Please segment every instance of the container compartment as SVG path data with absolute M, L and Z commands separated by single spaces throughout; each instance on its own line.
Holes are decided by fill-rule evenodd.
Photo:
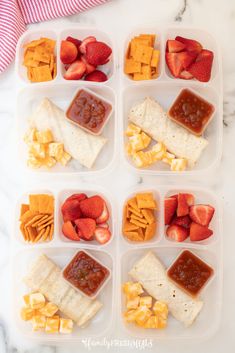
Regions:
M 47 341 L 66 342 L 72 342 L 77 341 L 86 337 L 99 337 L 105 335 L 112 325 L 113 309 L 114 304 L 113 300 L 114 290 L 114 286 L 113 273 L 111 278 L 107 283 L 98 296 L 97 299 L 101 301 L 104 305 L 93 319 L 88 326 L 81 328 L 77 327 L 75 323 L 73 333 L 68 335 L 64 334 L 49 334 L 42 332 L 32 332 L 31 323 L 22 321 L 19 315 L 23 302 L 22 296 L 31 290 L 25 286 L 21 279 L 27 274 L 29 264 L 33 262 L 40 254 L 44 254 L 54 261 L 58 265 L 62 268 L 68 263 L 80 248 L 66 247 L 56 247 L 58 246 L 51 248 L 30 249 L 22 250 L 15 255 L 13 261 L 13 274 L 14 288 L 13 292 L 14 298 L 14 317 L 16 321 L 16 326 L 23 335 L 30 339 L 36 339 L 43 342 Z M 110 269 L 111 273 L 114 271 L 114 258 L 105 251 L 95 250 L 87 250 L 90 254 L 96 258 L 105 266 Z
M 18 96 L 17 103 L 17 119 L 18 141 L 18 157 L 27 171 L 30 170 L 36 173 L 48 173 L 52 174 L 63 173 L 73 174 L 76 173 L 84 175 L 96 172 L 104 172 L 111 168 L 114 162 L 116 155 L 117 122 L 116 101 L 116 94 L 110 87 L 104 86 L 95 86 L 81 81 L 76 83 L 74 82 L 69 85 L 59 83 L 52 85 L 50 83 L 46 83 L 30 87 L 29 86 L 21 90 Z M 28 147 L 23 140 L 24 135 L 28 129 L 28 119 L 43 98 L 47 97 L 54 103 L 65 111 L 72 100 L 79 87 L 87 88 L 103 97 L 112 103 L 113 108 L 113 112 L 107 124 L 104 128 L 102 135 L 108 139 L 94 164 L 93 168 L 91 169 L 84 167 L 77 161 L 73 160 L 65 167 L 57 163 L 54 167 L 49 170 L 43 167 L 35 170 L 29 169 L 26 164 Z

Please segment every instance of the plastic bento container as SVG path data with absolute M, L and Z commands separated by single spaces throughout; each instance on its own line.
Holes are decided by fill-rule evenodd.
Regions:
M 114 311 L 116 291 L 116 246 L 117 206 L 114 200 L 105 189 L 97 185 L 86 184 L 86 189 L 80 185 L 75 187 L 73 183 L 73 189 L 63 189 L 58 187 L 52 186 L 46 189 L 37 189 L 25 191 L 18 199 L 16 203 L 14 233 L 12 236 L 12 254 L 11 258 L 12 278 L 12 297 L 13 302 L 12 319 L 17 329 L 24 337 L 41 342 L 51 342 L 58 344 L 69 342 L 73 343 L 89 337 L 95 338 L 104 336 L 113 330 L 115 309 Z M 75 323 L 72 334 L 49 334 L 42 332 L 32 332 L 32 325 L 20 319 L 20 310 L 24 304 L 22 296 L 31 290 L 23 283 L 22 279 L 27 273 L 29 265 L 41 254 L 45 254 L 63 269 L 72 259 L 78 251 L 84 251 L 94 258 L 109 270 L 110 274 L 104 283 L 100 291 L 96 293 L 95 297 L 103 303 L 103 307 L 99 312 L 87 326 L 83 328 L 78 328 Z M 60 207 L 65 199 L 69 196 L 76 192 L 84 192 L 89 196 L 98 194 L 105 198 L 110 214 L 110 220 L 109 225 L 112 236 L 110 240 L 106 244 L 102 245 L 95 241 L 83 242 L 77 242 L 71 241 L 64 237 L 61 230 L 61 222 Z M 55 199 L 54 223 L 55 221 L 54 235 L 52 241 L 32 244 L 25 243 L 20 233 L 18 222 L 21 202 L 28 202 L 28 195 L 32 193 L 45 193 L 52 194 Z
M 144 175 L 157 175 L 192 176 L 196 176 L 200 173 L 210 171 L 218 165 L 222 155 L 222 139 L 223 117 L 223 102 L 222 71 L 221 54 L 216 40 L 211 34 L 206 31 L 191 27 L 174 26 L 164 27 L 154 26 L 146 26 L 138 27 L 128 34 L 123 44 L 121 68 L 121 76 L 122 94 L 121 98 L 122 110 L 122 125 L 121 129 L 122 147 L 121 155 L 123 161 L 129 170 L 136 173 L 140 173 Z M 125 152 L 125 144 L 128 138 L 123 134 L 128 124 L 128 112 L 132 106 L 141 102 L 148 96 L 158 101 L 166 112 L 183 88 L 191 89 L 214 105 L 216 113 L 203 135 L 210 143 L 203 152 L 197 164 L 191 169 L 187 169 L 182 172 L 174 172 L 170 170 L 169 166 L 162 162 L 158 162 L 147 168 L 136 168 L 129 157 Z M 165 47 L 167 39 L 174 39 L 177 35 L 198 40 L 204 47 L 214 52 L 214 58 L 210 82 L 204 83 L 194 80 L 186 80 L 174 78 L 170 73 L 165 62 Z M 157 34 L 157 46 L 160 51 L 159 76 L 153 80 L 133 81 L 124 72 L 124 60 L 129 41 L 135 36 L 143 33 L 153 33 Z
M 117 95 L 115 91 L 118 85 L 118 81 L 116 69 L 117 65 L 117 55 L 115 45 L 108 34 L 93 27 L 75 26 L 69 27 L 63 26 L 62 30 L 51 30 L 46 27 L 39 30 L 29 30 L 24 33 L 17 44 L 15 66 L 16 75 L 18 84 L 21 89 L 18 93 L 16 111 L 17 130 L 18 132 L 17 150 L 18 158 L 22 163 L 23 170 L 28 171 L 34 174 L 46 173 L 51 174 L 76 174 L 85 176 L 91 174 L 103 175 L 112 170 L 115 165 L 117 157 Z M 42 99 L 46 97 L 65 111 L 75 94 L 79 88 L 89 89 L 94 93 L 106 100 L 112 105 L 113 111 L 108 122 L 104 127 L 102 134 L 108 140 L 91 169 L 82 166 L 78 161 L 72 160 L 68 165 L 64 167 L 58 163 L 52 169 L 40 168 L 35 170 L 28 168 L 26 164 L 27 158 L 27 145 L 23 142 L 23 137 L 28 128 L 28 119 Z M 64 66 L 60 61 L 60 46 L 61 40 L 66 39 L 67 36 L 72 36 L 83 39 L 88 36 L 93 36 L 111 46 L 113 52 L 110 61 L 101 68 L 108 76 L 108 80 L 104 82 L 96 82 L 80 80 L 67 80 L 63 78 Z M 54 80 L 46 82 L 32 83 L 27 79 L 26 68 L 22 65 L 23 59 L 24 44 L 42 37 L 48 37 L 56 40 L 56 48 L 57 74 Z
M 183 188 L 178 186 L 146 184 L 129 190 L 122 190 L 118 207 L 113 199 L 103 188 L 92 185 L 70 189 L 61 189 L 57 187 L 53 187 L 25 192 L 18 201 L 16 207 L 16 216 L 18 216 L 21 202 L 26 200 L 26 196 L 31 193 L 52 193 L 55 198 L 55 233 L 52 241 L 48 243 L 40 243 L 33 245 L 24 243 L 20 237 L 18 224 L 16 221 L 12 244 L 13 250 L 12 262 L 13 280 L 13 319 L 18 330 L 26 337 L 42 342 L 51 342 L 59 344 L 65 342 L 77 342 L 86 337 L 102 337 L 108 333 L 113 337 L 121 335 L 126 339 L 131 337 L 161 340 L 184 340 L 197 341 L 206 339 L 215 333 L 219 326 L 221 313 L 222 295 L 222 274 L 223 270 L 222 257 L 222 213 L 221 206 L 217 197 L 214 193 L 202 188 L 188 185 Z M 87 328 L 75 329 L 71 335 L 54 334 L 50 335 L 37 332 L 32 332 L 30 324 L 21 320 L 19 316 L 19 311 L 23 304 L 22 295 L 26 294 L 29 290 L 22 281 L 27 272 L 29 264 L 34 261 L 39 254 L 43 253 L 51 258 L 63 269 L 79 250 L 85 250 L 111 271 L 111 278 L 98 294 L 97 298 L 103 302 L 103 307 Z M 168 321 L 168 327 L 164 330 L 146 330 L 124 322 L 122 315 L 124 308 L 124 297 L 122 291 L 122 284 L 131 279 L 128 273 L 134 263 L 149 251 L 153 251 L 160 259 L 167 269 L 183 249 L 188 249 L 200 257 L 213 268 L 214 272 L 213 278 L 203 290 L 200 296 L 204 302 L 204 307 L 196 320 L 191 327 L 185 328 L 170 315 Z M 109 202 L 108 206 L 111 211 L 112 228 L 113 236 L 109 242 L 101 247 L 98 243 L 86 242 L 75 242 L 63 239 L 60 229 L 60 222 L 59 207 L 64 200 L 74 192 L 85 192 L 89 195 L 94 194 L 94 189 L 97 194 L 105 195 L 105 200 Z M 190 192 L 194 194 L 197 202 L 212 204 L 215 208 L 215 213 L 210 226 L 214 232 L 213 236 L 204 241 L 198 243 L 187 240 L 181 243 L 174 242 L 166 238 L 164 220 L 164 198 L 180 192 Z M 157 234 L 151 241 L 144 243 L 133 243 L 125 240 L 122 234 L 122 211 L 124 203 L 132 194 L 148 191 L 154 192 L 159 207 L 157 212 L 158 226 Z
M 119 213 L 120 217 L 119 232 L 119 255 L 121 266 L 119 281 L 120 294 L 119 321 L 120 328 L 125 335 L 141 339 L 172 340 L 186 340 L 195 341 L 207 339 L 215 333 L 219 326 L 220 322 L 223 286 L 222 281 L 223 266 L 222 259 L 222 246 L 223 242 L 222 235 L 222 211 L 220 203 L 216 195 L 205 189 L 193 186 L 187 186 L 183 188 L 179 186 L 161 185 L 145 184 L 127 191 L 128 197 L 138 192 L 152 191 L 158 193 L 160 202 L 158 216 L 159 236 L 154 239 L 150 242 L 127 242 L 122 235 L 121 223 L 122 215 L 122 208 L 126 199 L 126 194 L 121 201 Z M 189 250 L 199 257 L 213 268 L 214 273 L 211 279 L 203 289 L 199 296 L 204 302 L 202 311 L 191 326 L 186 328 L 169 314 L 167 328 L 163 330 L 149 329 L 144 329 L 124 321 L 123 316 L 125 309 L 125 300 L 124 295 L 121 289 L 123 284 L 127 281 L 134 281 L 128 273 L 136 262 L 143 256 L 150 251 L 157 255 L 164 265 L 166 269 L 173 263 L 181 252 L 186 249 Z M 215 214 L 210 226 L 214 232 L 213 236 L 202 242 L 191 242 L 188 239 L 183 242 L 175 242 L 169 239 L 165 236 L 164 213 L 164 198 L 180 192 L 189 192 L 194 194 L 196 198 L 195 202 L 199 202 L 211 204 L 215 207 Z

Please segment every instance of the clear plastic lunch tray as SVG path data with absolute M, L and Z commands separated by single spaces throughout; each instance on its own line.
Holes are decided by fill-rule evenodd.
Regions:
M 13 278 L 13 318 L 18 330 L 26 337 L 44 342 L 50 341 L 57 342 L 75 342 L 88 337 L 103 337 L 109 333 L 114 337 L 121 335 L 127 339 L 135 337 L 141 338 L 162 339 L 172 340 L 177 339 L 193 339 L 198 340 L 210 337 L 218 328 L 221 314 L 222 294 L 222 212 L 220 203 L 216 196 L 208 190 L 192 186 L 188 186 L 184 188 L 169 186 L 142 185 L 131 190 L 123 190 L 120 196 L 120 202 L 117 204 L 106 190 L 96 185 L 88 185 L 69 189 L 53 188 L 27 191 L 19 198 L 16 206 L 12 264 Z M 29 291 L 22 281 L 28 270 L 29 264 L 33 262 L 38 255 L 42 253 L 48 256 L 63 268 L 70 261 L 77 251 L 82 249 L 91 254 L 110 270 L 112 276 L 97 297 L 104 305 L 100 311 L 86 328 L 77 328 L 69 335 L 55 334 L 51 335 L 41 332 L 32 332 L 31 323 L 22 321 L 19 315 L 23 303 L 22 296 Z M 200 297 L 204 302 L 204 307 L 193 325 L 187 329 L 169 315 L 168 326 L 165 330 L 145 330 L 131 324 L 126 324 L 123 319 L 122 314 L 125 310 L 122 289 L 122 284 L 131 279 L 128 273 L 136 261 L 149 251 L 153 251 L 162 261 L 166 268 L 168 267 L 183 249 L 189 249 L 213 267 L 214 275 L 210 282 L 202 291 Z M 113 236 L 107 244 L 101 245 L 96 242 L 73 242 L 64 237 L 61 230 L 62 225 L 60 208 L 64 200 L 74 192 L 84 192 L 89 195 L 100 194 L 107 202 L 110 214 L 110 228 Z M 195 195 L 196 203 L 204 203 L 213 205 L 216 211 L 210 226 L 214 233 L 209 239 L 199 242 L 191 242 L 187 238 L 186 242 L 179 243 L 172 241 L 165 236 L 164 216 L 164 198 L 180 192 L 190 192 Z M 53 241 L 44 243 L 39 243 L 32 245 L 23 242 L 19 229 L 19 220 L 20 204 L 27 201 L 28 193 L 45 193 L 53 193 L 55 200 L 55 229 Z M 147 191 L 153 192 L 158 202 L 157 219 L 158 226 L 154 238 L 144 243 L 136 243 L 128 242 L 122 234 L 122 212 L 125 201 L 136 193 Z
M 218 329 L 221 314 L 222 296 L 222 208 L 216 195 L 205 189 L 189 185 L 183 188 L 179 186 L 158 185 L 156 180 L 150 184 L 129 190 L 122 189 L 118 194 L 119 202 L 115 201 L 105 189 L 99 186 L 72 181 L 72 175 L 89 176 L 104 175 L 112 170 L 116 164 L 120 153 L 122 167 L 133 173 L 158 176 L 183 176 L 187 185 L 188 178 L 213 169 L 219 162 L 222 150 L 222 76 L 221 55 L 215 39 L 205 31 L 193 28 L 171 26 L 165 27 L 157 26 L 143 26 L 135 29 L 123 39 L 119 65 L 118 54 L 114 44 L 108 34 L 91 27 L 86 28 L 79 26 L 65 27 L 59 32 L 42 27 L 36 31 L 27 31 L 21 38 L 18 44 L 16 59 L 16 73 L 19 90 L 16 111 L 18 134 L 18 156 L 25 170 L 29 170 L 26 166 L 26 154 L 27 150 L 22 138 L 27 128 L 27 119 L 42 98 L 46 96 L 65 110 L 76 91 L 81 87 L 90 89 L 112 102 L 114 110 L 113 114 L 104 129 L 103 135 L 110 139 L 91 170 L 86 169 L 76 164 L 65 168 L 58 166 L 49 171 L 42 169 L 34 172 L 31 177 L 45 175 L 44 189 L 26 191 L 18 200 L 16 207 L 15 226 L 12 238 L 12 286 L 13 304 L 12 321 L 20 333 L 29 339 L 34 339 L 41 343 L 52 342 L 56 344 L 78 342 L 85 338 L 101 338 L 109 335 L 113 338 L 122 337 L 126 339 L 137 338 L 149 338 L 166 341 L 171 340 L 200 340 L 208 338 Z M 127 125 L 128 112 L 132 105 L 148 96 L 155 98 L 167 110 L 179 92 L 183 87 L 192 88 L 214 105 L 216 112 L 205 134 L 209 141 L 209 145 L 194 169 L 179 173 L 169 171 L 168 167 L 160 163 L 147 170 L 136 169 L 124 153 L 124 131 Z M 71 335 L 56 334 L 50 335 L 40 332 L 32 332 L 31 324 L 20 319 L 19 312 L 23 304 L 22 295 L 29 291 L 21 280 L 27 272 L 29 264 L 42 252 L 47 255 L 63 268 L 80 248 L 86 250 L 111 270 L 111 279 L 99 294 L 98 299 L 104 303 L 103 307 L 86 328 L 76 328 Z M 128 272 L 136 261 L 149 250 L 153 251 L 162 261 L 167 268 L 183 249 L 188 249 L 193 251 L 213 267 L 215 274 L 208 287 L 204 288 L 200 296 L 204 301 L 204 307 L 194 324 L 187 329 L 170 316 L 167 330 L 147 330 L 124 323 L 122 316 L 124 309 L 124 300 L 121 288 L 122 283 L 130 279 Z M 85 192 L 89 195 L 101 194 L 107 202 L 111 217 L 109 222 L 112 236 L 108 244 L 100 245 L 95 242 L 72 242 L 65 238 L 61 231 L 62 222 L 60 207 L 64 200 L 74 192 Z M 212 204 L 216 210 L 211 226 L 214 232 L 213 236 L 200 243 L 192 243 L 188 240 L 182 243 L 174 242 L 166 238 L 163 213 L 163 201 L 165 196 L 186 191 L 195 193 L 196 202 Z M 68 81 L 63 78 L 63 68 L 59 59 L 59 51 L 60 41 L 69 35 L 81 38 L 91 35 L 96 36 L 98 40 L 103 40 L 112 46 L 113 54 L 111 62 L 104 67 L 109 78 L 107 82 L 101 83 L 78 81 Z M 192 80 L 186 81 L 172 78 L 165 64 L 165 43 L 168 38 L 174 39 L 177 34 L 199 40 L 205 48 L 213 50 L 215 57 L 211 80 L 207 83 L 202 83 Z M 55 197 L 55 228 L 52 242 L 32 245 L 23 242 L 19 229 L 19 208 L 30 192 L 51 192 Z M 160 205 L 157 213 L 158 225 L 155 236 L 147 243 L 131 243 L 122 236 L 122 211 L 125 201 L 133 194 L 141 191 L 153 191 Z M 132 37 L 142 33 L 157 33 L 157 46 L 161 51 L 159 77 L 150 81 L 134 82 L 123 73 L 123 58 L 129 41 Z M 28 83 L 26 76 L 26 69 L 22 66 L 23 48 L 24 43 L 42 37 L 56 38 L 57 43 L 56 49 L 58 72 L 55 79 L 46 83 Z M 57 186 L 53 184 L 53 175 L 66 175 L 66 179 Z M 70 186 L 69 190 L 65 188 L 65 183 Z

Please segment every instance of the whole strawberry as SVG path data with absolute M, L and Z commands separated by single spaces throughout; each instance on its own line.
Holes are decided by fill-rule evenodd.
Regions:
M 102 42 L 98 41 L 94 42 L 87 43 L 86 48 L 86 58 L 89 64 L 90 64 L 94 66 L 103 65 L 108 62 L 108 59 L 112 52 L 112 49 L 106 44 Z

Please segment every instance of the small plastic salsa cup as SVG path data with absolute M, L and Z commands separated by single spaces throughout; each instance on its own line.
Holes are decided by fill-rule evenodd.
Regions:
M 214 272 L 213 268 L 192 252 L 188 250 L 183 250 L 177 257 L 171 265 L 167 270 L 167 275 L 170 280 L 181 289 L 191 296 L 194 297 L 198 296 L 199 294 L 213 276 Z
M 72 123 L 76 125 L 85 130 L 85 131 L 94 135 L 100 135 L 112 114 L 113 110 L 111 102 L 105 99 L 101 96 L 86 88 L 80 88 L 76 93 L 67 109 L 65 114 L 67 119 Z
M 96 297 L 107 282 L 110 277 L 110 270 L 106 267 L 101 264 L 95 257 L 91 256 L 87 251 L 82 250 L 77 252 L 70 262 L 65 267 L 62 272 L 63 278 L 76 290 L 90 298 L 93 299 Z

